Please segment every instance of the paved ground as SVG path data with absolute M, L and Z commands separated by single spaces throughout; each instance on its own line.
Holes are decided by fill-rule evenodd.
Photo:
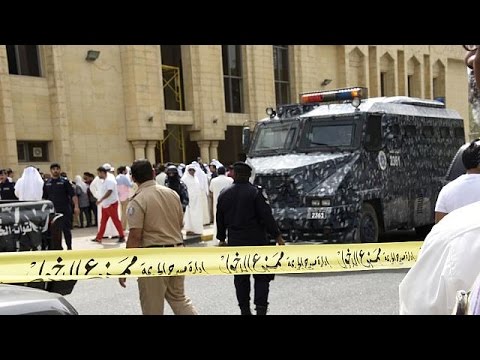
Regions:
M 408 270 L 325 274 L 285 275 L 277 275 L 270 287 L 270 315 L 306 315 L 319 314 L 342 315 L 391 315 L 398 314 L 398 286 Z M 116 279 L 99 279 L 78 282 L 72 294 L 65 296 L 81 315 L 141 315 L 141 310 L 139 304 L 136 280 L 127 279 L 127 288 L 121 288 Z M 186 278 L 186 292 L 201 315 L 235 315 L 239 313 L 233 283 L 233 278 L 229 276 L 191 276 Z M 167 304 L 165 314 L 173 314 Z
M 398 286 L 408 270 L 392 270 L 390 271 L 373 271 L 342 273 L 308 274 L 293 274 L 277 275 L 271 285 L 269 314 L 295 314 L 299 315 L 324 314 L 398 314 Z M 97 279 L 78 282 L 73 292 L 66 297 L 81 314 L 116 314 L 120 315 L 141 314 L 136 280 L 128 279 L 126 289 L 120 287 L 117 279 Z M 238 310 L 232 276 L 191 276 L 186 278 L 186 291 L 201 314 L 220 315 L 237 315 Z M 113 239 L 100 245 L 89 241 L 95 237 L 95 228 L 74 230 L 74 249 L 82 249 L 124 247 L 126 244 L 117 244 Z M 384 241 L 396 241 L 417 240 L 414 232 L 394 232 L 383 238 Z M 201 241 L 197 238 L 186 240 L 188 246 L 216 246 L 217 240 Z M 205 228 L 204 238 L 211 238 L 212 226 Z M 167 304 L 165 314 L 173 314 Z
M 72 242 L 72 246 L 74 250 L 87 249 L 116 248 L 125 248 L 125 243 L 119 244 L 117 243 L 117 239 L 104 239 L 102 244 L 90 241 L 95 238 L 97 231 L 97 227 L 91 227 L 89 228 L 75 228 L 72 232 L 73 237 Z M 200 236 L 186 236 L 185 231 L 182 231 L 184 238 L 184 243 L 189 244 L 198 243 L 210 241 L 213 239 L 213 225 L 204 226 L 204 233 Z M 128 234 L 128 231 L 125 233 Z

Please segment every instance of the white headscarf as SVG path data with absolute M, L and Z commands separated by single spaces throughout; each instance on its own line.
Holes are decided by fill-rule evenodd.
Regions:
M 89 186 L 85 183 L 80 175 L 76 175 L 75 178 L 75 184 L 80 187 L 83 193 L 87 193 L 88 187 Z
M 217 171 L 219 167 L 223 166 L 223 164 L 217 160 L 215 159 L 213 159 L 210 163 L 210 165 L 215 165 L 217 169 Z
M 195 173 L 195 177 L 199 180 L 200 187 L 208 196 L 209 189 L 208 188 L 208 178 L 198 162 L 194 161 L 189 165 L 192 166 L 196 169 Z
M 203 164 L 204 169 L 208 170 L 207 171 L 207 174 L 206 172 L 208 179 L 211 175 L 212 174 L 208 164 L 206 163 Z
M 185 171 L 182 177 L 181 176 L 181 181 L 185 183 L 189 181 L 190 178 L 193 178 L 195 182 L 199 183 L 198 178 L 196 175 L 197 169 L 193 164 L 190 164 L 186 166 Z M 195 173 L 193 176 L 187 171 L 191 168 L 195 169 Z
M 43 191 L 44 181 L 39 173 L 36 168 L 30 166 L 30 167 L 25 168 L 21 177 L 15 185 L 15 194 L 20 200 L 25 201 L 30 201 L 41 200 L 43 196 Z
M 103 180 L 96 176 L 92 182 L 90 184 L 90 190 L 93 196 L 97 199 L 99 199 L 101 196 L 101 189 L 103 181 Z
M 177 166 L 178 174 L 179 172 L 179 177 L 182 177 L 185 169 L 186 167 L 187 166 L 183 163 L 181 163 Z

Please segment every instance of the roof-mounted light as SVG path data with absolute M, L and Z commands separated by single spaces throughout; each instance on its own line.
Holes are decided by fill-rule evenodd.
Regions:
M 276 112 L 275 111 L 272 107 L 268 107 L 267 109 L 266 107 L 266 113 L 270 118 L 274 118 L 276 116 Z
M 335 102 L 348 101 L 352 101 L 356 98 L 360 100 L 363 99 L 368 98 L 368 89 L 361 87 L 356 87 L 350 88 L 325 91 L 320 91 L 305 93 L 301 94 L 301 104 L 318 103 Z

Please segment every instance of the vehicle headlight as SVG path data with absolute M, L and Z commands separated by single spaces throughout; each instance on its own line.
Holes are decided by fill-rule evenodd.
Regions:
M 331 200 L 329 199 L 322 199 L 321 202 L 321 206 L 326 207 L 330 207 L 331 205 Z
M 312 199 L 311 202 L 311 206 L 318 207 L 330 207 L 331 205 L 331 199 L 324 198 L 326 199 Z

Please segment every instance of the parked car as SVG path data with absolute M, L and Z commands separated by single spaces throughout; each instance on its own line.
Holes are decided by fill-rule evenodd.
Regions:
M 64 297 L 58 294 L 23 286 L 0 284 L 0 315 L 79 315 L 76 310 Z

